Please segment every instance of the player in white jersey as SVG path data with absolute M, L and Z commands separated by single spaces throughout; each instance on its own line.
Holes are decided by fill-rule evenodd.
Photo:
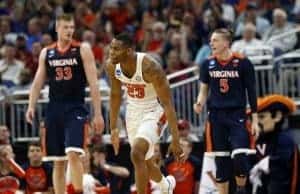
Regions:
M 162 125 L 167 120 L 169 124 L 173 138 L 170 147 L 176 159 L 180 161 L 183 157 L 183 152 L 179 144 L 179 138 L 175 111 L 172 103 L 169 85 L 164 72 L 160 65 L 144 53 L 135 52 L 133 46 L 133 42 L 130 36 L 126 34 L 120 34 L 113 39 L 110 46 L 109 60 L 106 67 L 111 83 L 110 108 L 110 127 L 112 139 L 112 143 L 116 154 L 118 153 L 119 145 L 119 131 L 116 127 L 117 119 L 121 102 L 122 84 L 126 86 L 127 90 L 126 124 L 129 140 L 131 147 L 131 159 L 134 165 L 135 171 L 135 178 L 138 194 L 146 194 L 146 189 L 149 178 L 159 184 L 164 194 L 172 194 L 175 186 L 175 179 L 171 176 L 164 177 L 161 173 L 159 168 L 155 165 L 151 159 L 154 153 L 154 146 L 158 141 L 162 131 Z

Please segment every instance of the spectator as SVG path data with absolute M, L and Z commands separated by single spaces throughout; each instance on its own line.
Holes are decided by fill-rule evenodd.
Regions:
M 0 18 L 0 43 L 9 42 L 15 42 L 16 38 L 17 38 L 17 34 L 11 31 L 11 23 L 9 19 L 9 18 L 2 17 L 4 18 Z
M 95 179 L 99 181 L 102 186 L 110 186 L 111 194 L 121 194 L 126 193 L 129 189 L 130 188 L 123 189 L 128 186 L 122 184 L 123 179 L 129 177 L 130 173 L 128 169 L 124 167 L 111 163 L 106 160 L 107 154 L 106 148 L 103 146 L 97 146 L 92 149 L 92 156 L 91 173 Z
M 33 194 L 36 192 L 43 192 L 43 194 L 50 194 L 54 193 L 52 186 L 52 177 L 51 179 L 52 172 L 52 168 L 49 164 L 45 163 L 42 162 L 42 150 L 41 146 L 39 142 L 30 142 L 28 146 L 28 150 L 27 155 L 29 162 L 23 165 L 22 167 L 25 171 L 25 177 L 23 180 L 22 178 L 21 187 L 25 192 L 25 194 Z
M 185 159 L 183 163 L 174 160 L 173 156 L 170 157 L 166 159 L 166 169 L 167 173 L 172 175 L 175 177 L 176 181 L 176 185 L 175 189 L 173 193 L 176 194 L 191 194 L 198 193 L 199 187 L 200 176 L 201 168 L 201 163 L 199 159 L 191 154 L 192 150 L 192 142 L 186 138 L 180 138 L 180 144 L 183 150 Z
M 199 138 L 194 134 L 192 133 L 190 129 L 191 129 L 191 125 L 189 121 L 184 119 L 179 119 L 177 123 L 178 128 L 179 132 L 179 136 L 182 138 L 187 138 L 189 141 L 194 142 L 199 142 Z M 172 138 L 173 137 L 169 136 L 167 141 L 170 142 Z
M 10 144 L 10 133 L 7 126 L 5 125 L 0 125 L 0 146 L 4 144 Z
M 21 61 L 25 64 L 25 68 L 27 66 L 31 66 L 31 65 L 33 58 L 31 51 L 27 50 L 26 45 L 26 36 L 23 34 L 21 34 L 17 37 L 15 45 L 16 49 L 16 59 L 17 59 Z
M 250 1 L 246 8 L 246 10 L 237 20 L 237 26 L 235 32 L 235 36 L 237 37 L 241 36 L 244 30 L 246 24 L 250 22 L 254 24 L 255 24 L 256 28 L 258 34 L 262 37 L 264 33 L 270 26 L 270 22 L 266 19 L 262 17 L 257 15 L 257 11 L 258 7 L 255 3 L 251 2 Z
M 234 51 L 245 54 L 246 56 L 250 56 L 261 55 L 263 54 L 260 49 L 260 46 L 263 46 L 263 42 L 255 37 L 256 33 L 256 29 L 255 25 L 251 23 L 247 23 L 244 28 L 244 33 L 243 31 L 242 39 L 234 41 L 231 47 L 232 51 Z
M 12 147 L 10 144 L 6 144 L 8 145 L 0 145 L 0 183 L 1 193 L 6 194 L 12 194 L 16 192 L 19 188 L 20 184 L 19 183 L 19 178 L 23 178 L 25 176 L 25 172 L 20 168 L 13 166 L 11 161 L 14 160 L 15 155 L 14 155 Z
M 17 60 L 15 56 L 16 52 L 16 49 L 14 45 L 12 44 L 6 44 L 4 47 L 4 54 L 3 59 L 0 60 L 0 72 L 2 80 L 2 81 L 7 87 L 11 87 L 17 85 L 21 82 L 20 78 L 20 74 L 21 72 L 24 68 L 24 63 L 21 61 Z
M 293 140 L 288 131 L 283 128 L 284 121 L 287 117 L 289 115 L 296 111 L 296 106 L 294 101 L 286 96 L 278 95 L 269 95 L 271 96 L 266 96 L 258 100 L 258 107 L 257 109 L 259 121 L 261 125 L 261 133 L 256 142 L 256 163 L 250 172 L 250 180 L 253 184 L 254 192 L 258 194 L 264 194 L 299 193 L 299 166 L 298 168 L 299 160 L 299 151 L 297 145 Z
M 263 37 L 263 39 L 266 43 L 268 45 L 272 46 L 275 50 L 275 55 L 279 55 L 288 51 L 289 51 L 294 48 L 297 42 L 297 37 L 295 33 L 279 38 L 273 39 L 277 36 L 290 31 L 294 29 L 294 25 L 293 25 L 287 21 L 287 13 L 282 9 L 278 8 L 273 11 L 273 23 L 271 27 L 267 29 Z
M 152 26 L 151 30 L 146 31 L 145 33 L 144 42 L 142 50 L 145 51 L 150 52 L 161 53 L 165 39 L 165 33 L 166 27 L 164 23 L 162 22 L 155 22 Z
M 41 41 L 41 46 L 44 47 L 51 45 L 53 43 L 53 39 L 51 35 L 47 33 L 44 33 L 42 36 L 41 40 L 40 43 Z
M 32 55 L 32 59 L 31 63 L 27 63 L 25 66 L 26 68 L 30 70 L 30 74 L 32 79 L 33 79 L 37 70 L 38 66 L 39 59 L 39 55 L 42 49 L 42 46 L 40 42 L 34 42 L 32 45 L 32 49 L 31 51 Z
M 82 37 L 82 41 L 86 41 L 87 42 L 91 45 L 93 53 L 94 54 L 96 63 L 98 67 L 101 66 L 102 66 L 104 57 L 104 52 L 102 47 L 96 41 L 96 35 L 93 31 L 89 30 L 85 30 L 83 33 Z
M 176 72 L 185 68 L 186 66 L 180 59 L 179 52 L 177 50 L 173 49 L 168 54 L 167 62 L 167 66 L 165 70 L 166 73 L 169 74 Z M 180 76 L 170 80 L 170 83 L 182 80 L 186 78 L 187 76 L 185 75 L 181 75 L 183 76 Z
M 41 41 L 42 32 L 40 24 L 40 19 L 36 17 L 34 17 L 30 19 L 27 24 L 28 37 L 27 39 L 26 46 L 27 50 L 31 51 L 32 49 L 32 45 L 34 42 Z
M 217 12 L 223 20 L 227 22 L 232 24 L 235 20 L 235 13 L 233 7 L 229 4 L 225 3 L 224 0 L 213 0 L 209 1 L 210 5 L 208 9 L 206 9 L 205 14 L 207 14 L 207 12 Z

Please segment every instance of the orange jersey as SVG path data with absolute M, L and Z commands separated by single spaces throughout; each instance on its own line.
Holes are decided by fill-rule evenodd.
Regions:
M 181 193 L 188 194 L 192 194 L 194 193 L 195 183 L 199 181 L 200 180 L 201 168 L 201 163 L 199 159 L 195 157 L 191 156 L 183 163 L 179 163 L 173 160 L 169 162 L 167 161 L 166 169 L 168 174 L 170 174 L 174 176 L 176 180 L 176 185 L 175 189 L 173 193 L 176 194 L 183 194 Z

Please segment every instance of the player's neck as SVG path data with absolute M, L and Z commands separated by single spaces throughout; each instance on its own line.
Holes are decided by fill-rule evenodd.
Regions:
M 136 53 L 133 53 L 133 54 L 127 57 L 124 61 L 124 63 L 121 63 L 121 68 L 127 72 L 130 72 L 135 71 L 136 67 L 136 57 L 137 57 Z
M 58 39 L 57 44 L 58 49 L 60 50 L 64 50 L 69 47 L 72 41 L 70 40 L 66 41 L 64 40 Z
M 232 55 L 232 53 L 230 49 L 227 49 L 225 50 L 221 53 L 216 55 L 216 58 L 221 61 L 225 61 L 229 59 L 230 59 L 230 58 Z

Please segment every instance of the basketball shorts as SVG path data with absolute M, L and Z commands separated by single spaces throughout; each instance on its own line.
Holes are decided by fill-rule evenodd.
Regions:
M 145 158 L 147 160 L 153 156 L 154 152 L 154 148 L 155 144 L 159 141 L 160 137 L 161 136 L 166 123 L 165 115 L 164 114 L 163 109 L 158 103 L 152 106 L 141 106 L 127 105 L 126 110 L 126 125 L 129 142 L 131 146 L 132 146 L 136 138 L 142 138 L 146 140 L 149 144 L 149 148 Z
M 65 103 L 67 102 L 60 103 L 52 102 L 48 104 L 46 113 L 45 124 L 45 131 L 41 135 L 42 144 L 43 150 L 45 156 L 43 160 L 65 160 L 65 154 L 71 151 L 74 151 L 79 153 L 84 154 L 84 149 L 86 145 L 87 136 L 88 130 L 88 112 L 84 104 L 80 103 Z

